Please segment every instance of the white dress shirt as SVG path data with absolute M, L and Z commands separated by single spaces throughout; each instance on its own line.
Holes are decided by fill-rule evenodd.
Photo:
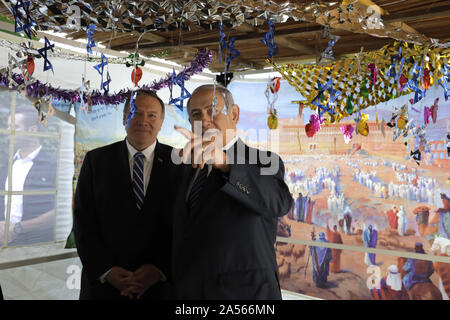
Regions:
M 155 142 L 144 150 L 140 151 L 145 157 L 144 166 L 144 196 L 145 196 L 150 178 L 151 173 L 155 154 L 154 152 L 156 144 L 156 139 Z M 133 173 L 134 159 L 134 155 L 138 152 L 126 139 L 126 143 L 128 151 L 128 156 L 130 171 L 131 180 L 133 180 Z
M 5 185 L 5 191 L 15 191 L 22 192 L 23 190 L 26 178 L 33 165 L 33 161 L 39 153 L 43 146 L 39 146 L 38 148 L 31 153 L 25 158 L 21 158 L 20 153 L 20 148 L 16 153 L 13 158 L 12 175 L 12 190 L 8 190 L 9 176 L 6 180 Z M 11 195 L 10 224 L 14 224 L 22 221 L 23 213 L 23 195 Z M 6 215 L 8 196 L 4 198 L 5 207 L 4 216 L 6 221 Z

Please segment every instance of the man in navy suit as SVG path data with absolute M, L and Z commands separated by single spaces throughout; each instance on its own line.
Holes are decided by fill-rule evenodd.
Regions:
M 281 293 L 274 245 L 276 240 L 277 218 L 287 214 L 292 205 L 292 198 L 284 179 L 284 163 L 275 153 L 257 150 L 246 145 L 236 134 L 236 125 L 239 119 L 239 108 L 233 101 L 232 95 L 225 87 L 208 85 L 196 88 L 187 104 L 188 114 L 194 133 L 182 128 L 175 128 L 190 140 L 181 153 L 175 152 L 173 158 L 179 162 L 183 159 L 182 170 L 174 213 L 174 247 L 173 264 L 174 298 L 182 299 L 281 299 Z M 190 158 L 192 164 L 186 164 Z
M 157 141 L 157 135 L 161 128 L 164 117 L 164 103 L 153 91 L 140 90 L 134 99 L 128 99 L 124 109 L 123 123 L 126 127 L 127 136 L 125 140 L 90 151 L 86 154 L 78 179 L 75 196 L 73 229 L 78 253 L 83 264 L 80 299 L 126 299 L 131 298 L 154 299 L 164 299 L 169 297 L 169 289 L 171 246 L 171 223 L 168 207 L 171 202 L 173 180 L 171 177 L 173 165 L 170 158 L 172 148 Z M 126 126 L 131 107 L 132 111 L 136 110 Z

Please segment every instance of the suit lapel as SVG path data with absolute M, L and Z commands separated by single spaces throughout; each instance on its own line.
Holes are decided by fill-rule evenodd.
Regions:
M 117 165 L 118 165 L 117 171 L 120 175 L 118 180 L 123 182 L 122 183 L 118 182 L 124 187 L 124 195 L 129 195 L 125 199 L 129 201 L 130 206 L 137 208 L 135 198 L 132 187 L 130 168 L 129 162 L 129 158 L 127 146 L 125 139 L 119 145 L 119 157 Z

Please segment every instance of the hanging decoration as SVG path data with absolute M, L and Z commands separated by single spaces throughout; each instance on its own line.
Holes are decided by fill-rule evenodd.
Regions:
M 274 24 L 272 20 L 268 21 L 269 26 L 269 30 L 261 41 L 263 43 L 269 48 L 268 54 L 268 58 L 270 59 L 277 54 L 278 50 L 278 48 L 274 41 L 274 33 L 275 29 Z
M 234 36 L 228 41 L 225 40 L 225 35 L 222 28 L 222 22 L 219 27 L 220 39 L 220 48 L 219 52 L 220 56 L 220 61 L 222 61 L 222 54 L 225 53 L 226 49 L 230 50 L 229 51 L 229 54 L 226 59 L 226 62 L 225 73 L 228 73 L 229 67 L 232 60 L 236 58 L 240 55 L 240 52 L 234 48 L 235 40 Z
M 352 134 L 354 130 L 353 126 L 350 124 L 340 125 L 340 129 L 344 136 L 344 140 L 347 145 L 352 139 Z
M 36 80 L 26 86 L 27 96 L 37 98 L 42 97 L 47 94 L 51 95 L 56 101 L 80 102 L 80 95 L 78 90 L 74 90 L 55 88 L 48 84 L 44 84 L 38 80 Z M 182 77 L 186 82 L 194 75 L 202 72 L 212 61 L 212 52 L 204 49 L 199 51 L 190 65 L 178 74 L 177 77 Z M 131 89 L 123 89 L 118 92 L 113 94 L 102 94 L 99 90 L 95 90 L 89 95 L 91 106 L 101 104 L 110 105 L 114 105 L 122 103 L 130 96 Z M 19 85 L 25 83 L 22 74 L 13 73 L 8 77 L 7 67 L 0 70 L 0 87 L 7 87 L 11 85 L 11 89 L 17 89 Z M 141 86 L 142 89 L 147 90 L 157 91 L 168 86 L 171 80 L 171 76 L 168 76 L 152 83 Z
M 86 45 L 87 51 L 87 53 L 93 54 L 92 48 L 95 47 L 96 47 L 95 40 L 94 42 L 93 36 L 95 31 L 96 25 L 94 24 L 90 24 L 87 28 L 86 33 L 87 31 L 87 37 L 88 41 Z
M 448 78 L 444 76 L 448 71 L 448 65 L 444 62 L 450 58 L 450 49 L 435 47 L 425 47 L 396 42 L 393 44 L 389 44 L 378 50 L 366 53 L 360 57 L 358 55 L 323 65 L 311 65 L 287 64 L 277 65 L 267 59 L 266 61 L 274 67 L 290 85 L 294 86 L 308 101 L 304 104 L 313 110 L 318 110 L 318 105 L 327 104 L 317 98 L 322 96 L 322 88 L 316 85 L 317 81 L 324 84 L 331 76 L 335 85 L 342 93 L 345 103 L 340 107 L 334 109 L 334 117 L 336 122 L 353 114 L 356 106 L 361 110 L 413 92 L 415 93 L 413 101 L 419 102 L 425 94 L 418 80 L 422 81 L 420 70 L 415 62 L 418 56 L 426 56 L 430 58 L 429 65 L 434 67 L 430 71 L 430 87 L 433 83 L 432 79 L 440 79 L 439 83 L 445 93 L 448 86 Z M 360 65 L 367 65 L 371 63 L 375 64 L 381 76 L 374 82 L 372 78 L 372 71 L 370 75 L 371 85 L 368 92 L 360 89 L 362 74 L 358 72 Z M 333 116 L 321 106 L 320 108 L 325 117 Z M 395 78 L 390 77 L 390 72 Z M 449 93 L 447 89 L 447 99 Z
M 367 122 L 369 118 L 369 115 L 367 114 L 362 113 L 359 111 L 356 118 L 353 120 L 357 123 L 356 124 L 355 130 L 356 134 L 360 134 L 364 136 L 368 136 L 369 132 L 369 127 Z
M 409 130 L 407 134 L 404 134 L 404 143 L 407 147 L 405 161 L 411 158 L 415 161 L 417 165 L 420 165 L 422 158 L 422 152 L 429 152 L 429 148 L 428 143 L 425 137 L 426 133 L 426 124 L 419 126 L 417 126 L 413 120 L 409 125 Z M 411 145 L 410 140 L 413 140 L 412 147 Z
M 407 88 L 415 92 L 414 100 L 414 104 L 421 100 L 424 96 L 424 95 L 423 91 L 419 88 L 419 84 L 418 82 L 421 76 L 423 70 L 420 66 L 416 65 L 415 64 L 413 68 L 411 71 L 412 77 L 408 82 L 406 85 Z
M 442 76 L 439 80 L 439 85 L 443 86 L 445 99 L 447 101 L 450 95 L 450 90 L 448 86 L 448 79 L 450 78 L 450 74 L 448 64 L 444 64 L 443 67 Z
M 100 88 L 104 90 L 107 94 L 109 90 L 109 85 L 111 81 L 110 75 L 108 70 L 106 78 L 108 80 L 104 82 L 103 79 L 104 69 L 108 64 L 108 59 L 102 52 L 101 54 L 101 63 L 97 65 L 93 66 L 93 68 L 97 70 L 101 76 L 101 83 Z
M 275 130 L 276 129 L 278 124 L 277 112 L 278 111 L 274 108 L 270 110 L 268 120 L 267 119 L 268 126 L 271 130 Z
M 172 84 L 174 84 L 178 85 L 181 89 L 180 97 L 176 98 L 172 98 L 172 90 L 170 90 L 171 92 L 171 99 L 169 100 L 169 104 L 173 104 L 174 105 L 181 111 L 183 111 L 183 104 L 184 100 L 189 98 L 192 96 L 191 95 L 185 87 L 184 85 L 185 81 L 184 77 L 179 75 L 175 77 L 175 71 L 173 71 L 172 78 L 171 77 Z
M 143 73 L 142 69 L 139 67 L 134 67 L 131 74 L 131 80 L 135 87 L 137 87 L 140 80 L 142 79 Z
M 331 77 L 326 84 L 322 86 L 319 81 L 317 82 L 318 92 L 317 96 L 312 100 L 312 104 L 317 107 L 319 118 L 322 118 L 322 115 L 326 112 L 332 115 L 336 114 L 335 113 L 334 108 L 335 100 L 340 96 L 341 92 L 337 90 L 333 89 L 333 80 Z M 325 91 L 329 91 L 329 98 L 328 102 L 326 106 L 322 104 L 325 98 Z
M 340 36 L 330 35 L 329 37 L 328 46 L 321 54 L 321 60 L 324 59 L 331 60 L 335 60 L 333 50 L 333 48 L 338 40 L 340 39 Z
M 267 110 L 269 115 L 268 120 L 268 125 L 270 129 L 276 129 L 278 121 L 277 116 L 277 112 L 274 105 L 278 98 L 278 93 L 280 86 L 280 82 L 281 78 L 279 77 L 275 77 L 271 79 L 270 79 L 266 88 L 265 94 L 268 104 Z M 270 99 L 270 93 L 274 94 L 272 99 Z
M 50 50 L 53 52 L 53 47 L 54 49 L 55 44 L 51 44 L 49 40 L 45 36 L 45 43 L 44 48 L 38 49 L 39 54 L 43 57 L 44 61 L 44 72 L 50 69 L 54 72 L 53 67 L 50 61 L 48 60 L 47 55 L 47 51 Z
M 19 82 L 14 79 L 13 74 L 14 76 L 13 69 L 18 68 L 26 62 L 26 59 L 21 58 L 23 59 L 18 60 L 18 58 L 10 53 L 9 51 L 8 54 L 8 67 L 3 67 L 5 68 L 0 69 L 1 74 L 5 73 L 8 82 L 7 87 L 10 89 L 14 88 L 14 86 L 19 86 L 21 87 L 16 89 L 21 90 L 23 82 Z M 23 75 L 22 78 L 24 78 Z
M 135 113 L 137 109 L 137 105 L 136 107 L 135 102 L 137 95 L 137 91 L 133 91 L 135 92 L 132 92 L 132 96 L 130 100 L 130 110 L 127 117 L 126 122 L 126 128 L 129 128 L 129 124 L 130 120 L 134 118 Z
M 430 74 L 430 70 L 427 68 L 425 68 L 422 80 L 422 87 L 424 88 L 425 92 L 430 89 L 431 81 Z
M 371 73 L 370 78 L 370 83 L 372 86 L 376 84 L 378 76 L 378 69 L 375 63 L 369 63 L 368 65 L 368 69 L 369 69 Z
M 31 28 L 34 24 L 34 23 L 30 15 L 30 1 L 26 1 L 24 2 L 21 0 L 17 0 L 15 6 L 11 7 L 13 16 L 14 16 L 15 28 L 15 32 L 17 33 L 23 30 L 28 37 L 28 38 L 32 39 L 32 33 Z M 25 13 L 25 22 L 23 23 L 21 22 L 19 16 L 22 9 Z
M 308 137 L 312 137 L 321 129 L 321 125 L 325 122 L 325 119 L 320 117 L 316 114 L 312 114 L 310 117 L 309 123 L 307 125 L 306 123 L 305 130 L 306 134 Z
M 430 123 L 429 122 L 430 117 L 435 124 L 437 120 L 437 114 L 439 98 L 436 98 L 433 105 L 429 108 L 430 107 L 425 107 L 425 112 L 424 110 L 425 115 L 425 119 L 424 123 L 426 124 Z
M 141 79 L 143 75 L 143 71 L 142 70 L 139 66 L 143 66 L 145 65 L 145 61 L 138 53 L 134 54 L 133 53 L 128 56 L 126 63 L 125 63 L 127 67 L 132 67 L 133 65 L 133 69 L 131 75 L 131 80 L 135 87 L 137 87 L 139 82 Z
M 389 77 L 395 78 L 393 79 L 397 82 L 399 78 L 402 73 L 402 71 L 405 60 L 402 53 L 402 48 L 400 47 L 397 55 L 392 55 L 390 56 L 391 62 L 391 66 L 389 72 Z M 400 71 L 398 72 L 399 76 L 397 76 L 396 65 L 397 62 L 400 62 Z

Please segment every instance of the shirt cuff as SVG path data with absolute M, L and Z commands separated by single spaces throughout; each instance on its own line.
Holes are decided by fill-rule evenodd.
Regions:
M 102 283 L 102 284 L 106 282 L 106 278 L 105 280 L 106 277 L 112 269 L 112 268 L 110 269 L 103 274 L 99 279 L 100 283 Z

